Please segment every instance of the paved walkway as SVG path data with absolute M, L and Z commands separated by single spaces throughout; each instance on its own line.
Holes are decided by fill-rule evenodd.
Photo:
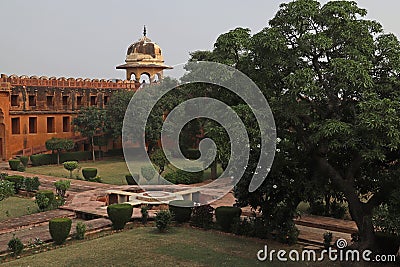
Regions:
M 48 242 L 52 240 L 51 235 L 50 237 L 48 222 L 27 228 L 19 229 L 15 231 L 6 233 L 0 234 L 0 253 L 7 251 L 8 247 L 8 241 L 12 238 L 14 233 L 22 242 L 25 246 L 31 243 L 37 238 L 44 242 Z M 86 221 L 74 219 L 71 228 L 70 236 L 73 236 L 76 232 L 76 225 L 78 221 L 85 223 L 87 227 L 87 232 L 94 231 L 111 225 L 111 221 L 107 219 L 102 218 Z

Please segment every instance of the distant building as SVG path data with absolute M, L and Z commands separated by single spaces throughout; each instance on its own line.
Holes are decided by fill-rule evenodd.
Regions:
M 147 38 L 144 31 L 144 36 L 137 42 L 129 46 L 125 64 L 117 67 L 119 69 L 127 69 L 127 80 L 106 80 L 74 78 L 39 77 L 35 76 L 31 77 L 1 74 L 0 79 L 0 159 L 7 160 L 17 155 L 30 155 L 45 152 L 45 141 L 53 137 L 64 138 L 72 138 L 77 142 L 84 142 L 85 139 L 74 133 L 71 123 L 73 119 L 82 107 L 95 106 L 102 108 L 106 108 L 113 93 L 122 90 L 137 90 L 140 85 L 139 80 L 141 75 L 145 74 L 152 81 L 162 78 L 162 70 L 170 67 L 164 65 L 160 47 Z M 135 80 L 130 79 L 133 73 Z

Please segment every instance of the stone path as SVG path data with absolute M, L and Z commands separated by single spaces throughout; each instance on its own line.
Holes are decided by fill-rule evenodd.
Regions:
M 36 213 L 6 220 L 0 222 L 0 234 L 14 231 L 16 229 L 20 229 L 25 227 L 29 227 L 41 224 L 47 222 L 51 219 L 61 217 L 68 217 L 72 218 L 75 217 L 75 213 L 71 211 L 56 209 L 58 210 L 53 210 L 44 212 Z
M 48 222 L 27 228 L 21 229 L 11 232 L 0 234 L 0 253 L 7 251 L 8 247 L 8 241 L 12 238 L 14 234 L 22 241 L 24 245 L 28 245 L 31 241 L 31 243 L 37 238 L 44 242 L 48 242 L 52 240 L 51 235 L 50 237 Z M 103 218 L 98 218 L 100 219 L 96 219 L 85 221 L 74 219 L 71 228 L 70 236 L 73 236 L 76 232 L 76 225 L 78 221 L 85 223 L 87 227 L 87 232 L 92 231 L 106 227 L 111 225 L 111 221 Z

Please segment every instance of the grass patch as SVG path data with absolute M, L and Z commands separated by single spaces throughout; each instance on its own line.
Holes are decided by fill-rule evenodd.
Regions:
M 33 199 L 24 198 L 22 197 L 13 196 L 8 198 L 1 201 L 0 208 L 0 221 L 6 220 L 8 219 L 17 217 L 38 212 L 38 208 L 36 203 L 35 203 Z
M 68 243 L 64 247 L 4 263 L 2 266 L 53 266 L 57 263 L 57 266 L 266 266 L 317 266 L 322 263 L 309 264 L 305 263 L 277 262 L 258 262 L 256 253 L 268 243 L 269 249 L 282 249 L 289 250 L 295 248 L 300 249 L 299 246 L 288 247 L 270 240 L 260 240 L 236 236 L 213 231 L 206 231 L 182 227 L 178 228 L 172 228 L 168 233 L 160 234 L 154 227 L 141 227 L 111 235 L 83 242 Z M 335 266 L 328 262 L 325 266 Z
M 126 185 L 125 175 L 129 173 L 129 171 L 125 161 L 123 157 L 112 157 L 99 160 L 93 163 L 93 161 L 79 162 L 79 168 L 98 168 L 98 174 L 101 178 L 104 183 L 119 185 Z M 58 165 L 49 165 L 30 167 L 27 168 L 26 172 L 35 174 L 39 174 L 52 176 L 65 178 L 69 178 L 69 171 L 63 168 L 62 164 Z M 140 174 L 140 170 L 141 166 L 145 165 L 145 161 L 138 159 L 135 163 L 133 167 L 133 172 Z M 73 178 L 83 177 L 80 169 L 76 169 L 78 170 L 73 171 Z M 210 175 L 210 169 L 206 169 L 204 173 L 203 179 L 205 180 L 209 179 Z M 165 173 L 174 169 L 175 168 L 169 165 L 166 169 Z M 222 173 L 222 168 L 218 165 L 218 175 Z

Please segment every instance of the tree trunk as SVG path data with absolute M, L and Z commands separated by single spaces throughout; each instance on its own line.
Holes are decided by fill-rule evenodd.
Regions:
M 212 163 L 210 167 L 211 169 L 210 178 L 211 180 L 215 180 L 217 177 L 217 162 L 215 159 L 213 163 Z
M 359 233 L 360 242 L 354 245 L 359 249 L 365 249 L 370 248 L 368 249 L 374 248 L 375 244 L 375 236 L 374 227 L 372 221 L 372 208 L 366 203 L 361 202 L 355 193 L 346 193 L 347 190 L 345 190 L 345 195 L 349 205 L 349 211 L 352 218 L 356 223 Z
M 373 225 L 372 220 L 372 213 L 373 205 L 370 203 L 365 203 L 361 202 L 355 188 L 354 183 L 354 175 L 350 175 L 350 171 L 345 180 L 343 176 L 342 176 L 328 163 L 326 159 L 320 157 L 316 157 L 320 169 L 324 172 L 330 177 L 331 177 L 333 182 L 339 186 L 342 190 L 348 202 L 349 210 L 350 214 L 352 218 L 355 222 L 357 226 L 359 233 L 360 241 L 354 244 L 354 247 L 361 249 L 374 248 L 375 244 L 375 234 Z M 356 166 L 357 162 L 353 165 Z
M 61 164 L 60 163 L 60 151 L 57 151 L 57 165 Z
M 93 162 L 95 162 L 95 157 L 94 142 L 94 138 L 92 135 L 91 139 L 92 153 Z

